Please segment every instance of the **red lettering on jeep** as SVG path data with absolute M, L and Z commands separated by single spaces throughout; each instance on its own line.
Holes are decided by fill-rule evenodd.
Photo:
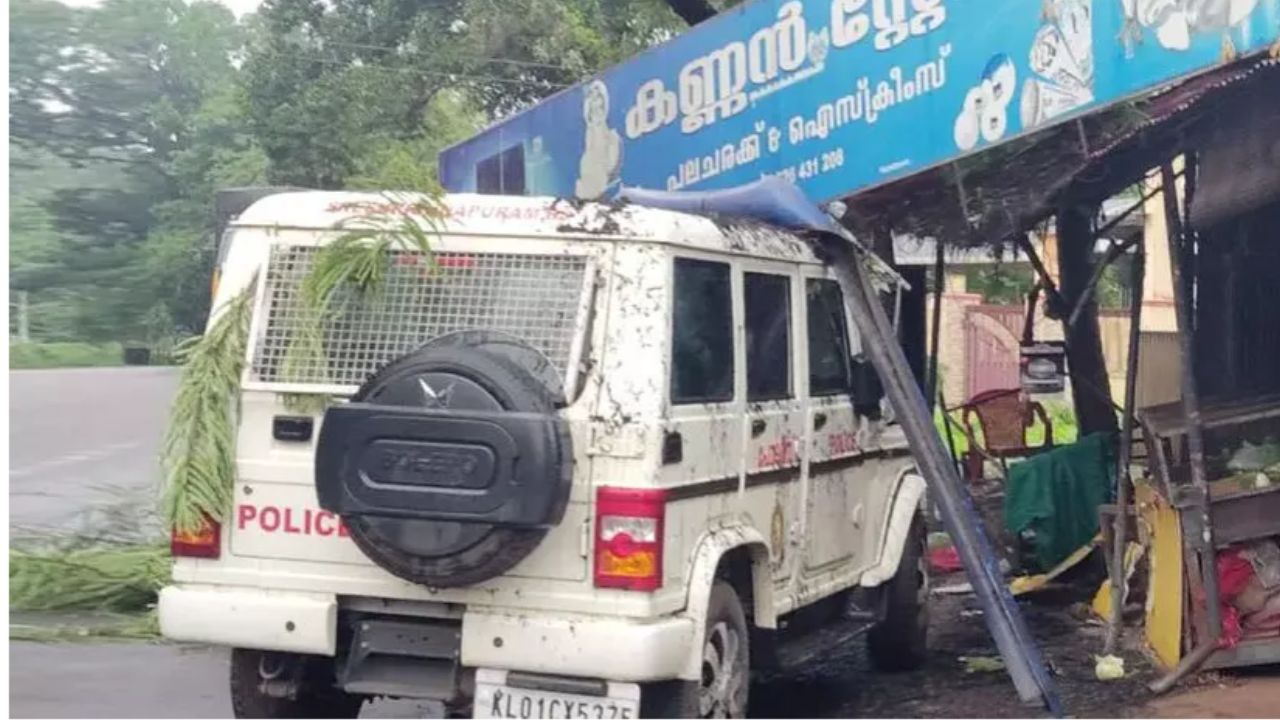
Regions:
M 237 510 L 237 527 L 241 530 L 245 529 L 246 525 L 257 517 L 258 513 L 256 506 L 248 504 L 244 504 L 239 506 Z
M 858 441 L 856 432 L 847 431 L 843 432 L 834 432 L 828 435 L 828 452 L 832 455 L 841 455 L 854 453 L 858 451 Z
M 268 506 L 261 509 L 259 524 L 264 532 L 274 532 L 278 529 L 281 520 L 279 508 L 272 506 Z
M 333 535 L 335 531 L 333 525 L 328 523 L 333 521 L 336 517 L 330 511 L 322 510 L 315 514 L 314 527 L 315 534 L 322 536 L 329 536 Z M 324 523 L 321 521 L 329 521 Z
M 242 504 L 236 507 L 237 528 L 241 530 L 255 527 L 262 532 L 270 534 L 279 532 L 304 535 L 350 537 L 349 531 L 342 518 L 327 510 L 303 508 L 300 515 L 294 512 L 298 508 L 270 506 L 257 506 L 250 504 Z
M 284 521 L 284 532 L 287 534 L 301 534 L 303 530 L 293 525 L 293 521 L 292 508 L 285 507 L 283 511 Z

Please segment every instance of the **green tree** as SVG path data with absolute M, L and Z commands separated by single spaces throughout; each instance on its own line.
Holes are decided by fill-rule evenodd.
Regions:
M 261 31 L 253 33 L 243 78 L 254 132 L 270 160 L 269 178 L 276 183 L 335 189 L 371 179 L 370 164 L 389 156 L 424 158 L 462 127 L 471 133 L 482 119 L 492 119 L 528 105 L 670 35 L 679 22 L 659 0 L 509 0 L 500 4 L 484 0 L 443 0 L 426 4 L 415 0 L 353 0 L 334 4 L 311 0 L 268 0 L 261 10 Z
M 483 125 L 483 116 L 473 108 L 465 97 L 456 91 L 445 91 L 436 95 L 425 109 L 421 133 L 407 139 L 382 138 L 370 141 L 356 161 L 354 174 L 347 179 L 346 186 L 351 189 L 372 191 L 395 190 L 439 190 L 437 168 L 439 152 L 449 145 L 462 140 L 471 135 Z
M 214 170 L 241 169 L 254 163 L 243 133 L 230 144 L 218 111 L 235 79 L 234 57 L 242 47 L 242 32 L 227 8 L 217 2 L 169 0 L 109 0 L 94 8 L 72 9 L 52 0 L 16 0 L 11 7 L 11 147 L 35 160 L 17 172 L 36 173 L 43 167 L 67 166 L 79 174 L 78 181 L 53 183 L 43 189 L 15 188 L 27 204 L 39 207 L 46 223 L 37 225 L 30 211 L 25 225 L 14 226 L 16 244 L 25 249 L 14 257 L 10 279 L 37 294 L 71 304 L 76 334 L 86 339 L 127 339 L 145 334 L 146 319 L 161 316 L 153 309 L 158 301 L 179 324 L 190 330 L 204 310 L 199 293 L 187 293 L 200 269 L 193 259 L 207 241 L 200 233 L 207 220 L 208 187 Z M 30 249 L 37 245 L 44 248 L 38 258 Z

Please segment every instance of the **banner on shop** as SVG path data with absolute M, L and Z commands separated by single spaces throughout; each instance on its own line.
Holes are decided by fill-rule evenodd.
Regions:
M 1272 44 L 1280 33 L 1280 0 L 755 0 L 719 15 L 669 41 L 502 122 L 441 153 L 440 178 L 449 191 L 568 196 L 582 198 L 610 197 L 623 185 L 666 190 L 720 188 L 741 185 L 772 173 L 797 183 L 813 201 L 830 200 L 976 152 L 1024 133 L 1157 87 L 1220 62 L 1225 47 L 1243 54 Z

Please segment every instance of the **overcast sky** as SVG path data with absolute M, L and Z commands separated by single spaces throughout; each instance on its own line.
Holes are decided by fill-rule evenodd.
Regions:
M 238 17 L 257 8 L 262 0 L 218 0 L 229 7 Z M 100 4 L 101 0 L 60 0 L 68 5 L 77 6 L 91 6 Z

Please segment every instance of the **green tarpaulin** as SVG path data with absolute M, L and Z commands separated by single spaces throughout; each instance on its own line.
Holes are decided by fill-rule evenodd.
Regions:
M 1033 530 L 1035 554 L 1043 569 L 1052 568 L 1078 548 L 1092 540 L 1099 530 L 1098 506 L 1112 501 L 1114 484 L 1115 440 L 1113 435 L 1097 433 L 1083 437 L 1074 444 L 1054 449 L 1010 466 L 1004 504 L 1005 527 L 1016 536 L 1026 530 Z

